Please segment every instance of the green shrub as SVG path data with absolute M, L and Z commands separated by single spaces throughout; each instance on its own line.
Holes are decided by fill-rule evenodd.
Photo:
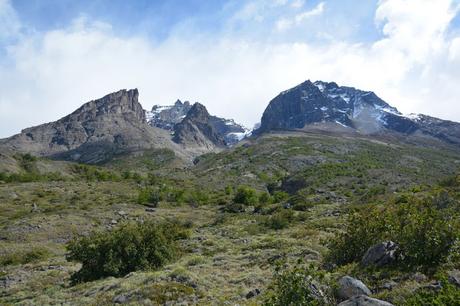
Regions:
M 209 204 L 210 199 L 209 194 L 209 192 L 195 189 L 196 190 L 192 190 L 189 194 L 187 200 L 189 204 L 197 206 L 201 205 L 205 205 Z
M 273 197 L 274 197 L 274 201 L 275 203 L 279 203 L 284 201 L 288 199 L 289 198 L 289 194 L 287 192 L 281 191 L 275 191 Z
M 295 195 L 291 197 L 290 197 L 289 201 L 291 204 L 293 209 L 297 211 L 306 211 L 314 206 L 314 204 L 309 201 L 308 201 L 306 197 L 301 195 Z
M 341 265 L 360 260 L 369 247 L 382 241 L 391 240 L 399 245 L 402 258 L 399 263 L 406 268 L 421 268 L 427 270 L 434 268 L 445 261 L 451 249 L 460 235 L 458 214 L 453 209 L 437 209 L 430 197 L 421 199 L 407 196 L 403 200 L 399 198 L 384 206 L 370 206 L 351 214 L 345 232 L 335 237 L 329 245 L 330 249 L 328 260 L 337 264 Z
M 278 267 L 275 271 L 274 280 L 270 286 L 264 301 L 264 305 L 271 306 L 296 306 L 307 305 L 311 306 L 322 305 L 333 305 L 334 302 L 332 290 L 330 286 L 325 286 L 324 284 L 329 282 L 325 273 L 318 270 L 312 266 L 307 267 L 296 267 L 286 270 L 282 270 Z
M 38 262 L 46 259 L 51 255 L 48 249 L 41 247 L 36 247 L 29 250 L 15 252 L 13 253 L 8 253 L 0 256 L 0 266 L 14 265 L 25 264 L 34 262 Z
M 441 285 L 442 287 L 439 291 L 427 289 L 419 289 L 405 301 L 403 305 L 410 306 L 426 305 L 447 306 L 456 306 L 460 305 L 460 290 L 456 287 L 448 282 L 446 278 L 441 279 Z
M 245 186 L 240 186 L 238 188 L 234 198 L 234 202 L 239 204 L 250 205 L 255 205 L 258 203 L 258 199 L 257 192 L 255 189 Z
M 265 192 L 261 192 L 258 198 L 258 202 L 261 204 L 269 204 L 273 202 L 273 200 L 269 193 Z
M 283 229 L 289 226 L 289 225 L 294 219 L 294 213 L 290 210 L 282 210 L 270 216 L 265 220 L 264 225 L 270 229 L 279 230 Z
M 74 261 L 82 263 L 82 268 L 71 276 L 74 283 L 88 281 L 110 276 L 120 277 L 137 270 L 156 269 L 178 257 L 180 253 L 177 241 L 188 237 L 188 231 L 181 225 L 176 222 L 168 222 L 157 224 L 150 221 L 143 223 L 129 223 L 123 224 L 111 231 L 99 232 L 94 232 L 88 236 L 84 237 L 78 237 L 70 241 L 67 245 L 67 260 Z
M 156 206 L 160 201 L 161 199 L 160 194 L 158 191 L 151 188 L 144 188 L 139 191 L 137 200 L 138 204 L 152 204 Z
M 83 164 L 77 164 L 72 167 L 72 171 L 78 176 L 88 181 L 120 181 L 122 177 L 115 172 L 105 169 L 94 166 L 87 165 Z

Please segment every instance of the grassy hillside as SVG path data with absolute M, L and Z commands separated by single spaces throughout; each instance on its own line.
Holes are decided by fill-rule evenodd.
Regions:
M 432 226 L 447 215 L 457 221 L 460 197 L 459 182 L 456 176 L 460 166 L 460 152 L 448 147 L 421 146 L 383 138 L 379 140 L 307 133 L 271 134 L 250 140 L 228 151 L 201 156 L 191 165 L 182 162 L 170 151 L 154 151 L 117 158 L 110 163 L 98 166 L 89 166 L 38 159 L 22 155 L 9 158 L 8 168 L 1 171 L 0 188 L 0 304 L 38 305 L 68 303 L 75 305 L 109 305 L 116 303 L 155 305 L 187 303 L 205 305 L 226 304 L 255 305 L 273 302 L 270 296 L 283 296 L 281 282 L 294 280 L 288 274 L 294 269 L 313 276 L 324 275 L 323 283 L 333 289 L 338 278 L 346 274 L 360 278 L 371 288 L 376 296 L 398 305 L 416 305 L 417 301 L 431 301 L 426 287 L 434 281 L 443 281 L 449 271 L 459 267 L 458 248 L 449 248 L 436 266 L 427 270 L 425 262 L 372 270 L 360 268 L 358 257 L 340 260 L 332 255 L 342 252 L 343 241 L 360 250 L 383 239 L 397 239 L 401 241 L 416 241 L 408 229 L 405 236 L 398 236 L 389 230 L 385 236 L 366 236 L 352 235 L 353 222 L 365 222 L 372 214 L 388 207 L 382 215 L 398 221 L 400 209 L 425 204 L 434 209 L 431 215 L 434 223 L 426 224 L 426 228 L 444 229 Z M 140 224 L 146 221 L 181 223 L 190 234 L 178 241 L 179 253 L 154 268 L 134 271 L 123 276 L 100 278 L 92 281 L 72 283 L 71 276 L 82 267 L 80 263 L 66 260 L 68 242 L 77 237 L 97 231 L 109 235 L 125 224 Z M 446 285 L 436 298 L 445 299 L 453 297 L 452 288 Z M 390 281 L 396 282 L 392 289 L 381 289 Z M 248 293 L 260 289 L 260 294 L 249 298 Z M 451 229 L 455 236 L 458 224 L 453 222 Z M 418 254 L 415 245 L 408 254 Z M 311 264 L 316 267 L 313 273 L 307 266 Z M 420 208 L 413 215 L 427 210 Z

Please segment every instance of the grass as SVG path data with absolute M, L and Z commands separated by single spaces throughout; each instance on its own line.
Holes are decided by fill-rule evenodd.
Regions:
M 113 163 L 90 167 L 66 163 L 61 172 L 63 179 L 4 182 L 0 184 L 0 278 L 7 276 L 14 281 L 0 291 L 0 304 L 32 304 L 37 305 L 67 303 L 78 305 L 112 305 L 117 297 L 124 294 L 131 304 L 179 302 L 204 305 L 223 304 L 256 305 L 262 303 L 272 281 L 277 262 L 291 267 L 300 261 L 321 266 L 328 251 L 328 242 L 344 230 L 348 212 L 367 203 L 385 203 L 390 196 L 407 192 L 427 192 L 436 181 L 457 171 L 458 152 L 399 144 L 379 144 L 363 140 L 308 135 L 289 137 L 275 135 L 257 139 L 247 145 L 220 153 L 201 156 L 195 166 L 185 169 L 170 152 L 154 151 L 135 156 L 117 157 Z M 119 278 L 109 277 L 71 287 L 70 276 L 81 268 L 79 264 L 65 261 L 65 244 L 77 235 L 87 235 L 95 230 L 110 231 L 124 221 L 141 222 L 151 218 L 160 221 L 175 218 L 193 225 L 189 239 L 178 241 L 183 256 L 154 271 L 136 271 Z M 411 272 L 385 271 L 365 271 L 353 263 L 338 268 L 331 272 L 332 278 L 350 274 L 360 278 L 376 291 L 376 296 L 399 305 L 404 304 L 410 293 L 434 280 L 435 275 L 420 283 L 413 280 Z M 40 169 L 42 164 L 55 162 L 25 159 L 20 170 Z M 223 207 L 234 204 L 235 197 L 246 210 L 228 213 Z M 384 282 L 398 279 L 398 286 L 392 291 L 378 289 Z M 158 206 L 153 209 L 138 203 L 141 191 L 148 191 L 140 202 L 157 202 Z M 245 294 L 257 288 L 263 293 L 248 301 Z M 457 184 L 451 178 L 442 183 L 448 186 Z M 240 197 L 236 197 L 239 186 L 246 186 Z M 40 247 L 49 250 L 41 256 Z

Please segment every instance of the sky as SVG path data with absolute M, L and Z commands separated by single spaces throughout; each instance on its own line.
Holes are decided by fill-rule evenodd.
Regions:
M 211 114 L 233 119 L 249 127 L 258 122 L 268 102 L 279 93 L 308 79 L 328 81 L 372 91 L 404 113 L 421 113 L 460 122 L 460 0 L 215 0 L 211 1 L 193 0 L 0 0 L 0 137 L 10 136 L 27 127 L 59 119 L 84 103 L 120 89 L 138 88 L 142 106 L 149 110 L 154 104 L 169 105 L 178 99 L 204 103 Z

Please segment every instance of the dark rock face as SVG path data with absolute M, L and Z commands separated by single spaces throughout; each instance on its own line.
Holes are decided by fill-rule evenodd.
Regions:
M 214 116 L 210 116 L 210 123 L 216 131 L 224 140 L 227 146 L 231 146 L 235 144 L 245 137 L 248 132 L 248 130 L 241 125 L 237 123 L 231 119 L 227 119 Z
M 351 87 L 339 86 L 335 83 L 305 81 L 305 82 L 291 89 L 281 93 L 271 101 L 263 114 L 260 128 L 255 132 L 259 134 L 267 131 L 301 129 L 310 124 L 331 122 L 342 128 L 366 134 L 372 134 L 389 131 L 405 134 L 412 134 L 419 132 L 424 135 L 428 135 L 452 144 L 460 145 L 460 123 L 447 121 L 422 115 L 405 116 L 381 99 L 373 92 L 359 90 Z
M 168 135 L 156 129 L 152 128 L 146 124 L 145 112 L 138 101 L 138 89 L 123 90 L 107 95 L 100 99 L 88 102 L 69 115 L 57 121 L 25 129 L 19 134 L 3 140 L 0 144 L 16 151 L 26 152 L 39 155 L 90 163 L 102 162 L 115 154 L 123 153 L 129 151 L 157 147 L 168 147 L 172 142 L 168 139 Z
M 149 115 L 148 121 L 151 126 L 153 126 L 172 131 L 174 130 L 174 126 L 183 120 L 191 108 L 191 105 L 189 101 L 182 102 L 178 99 L 173 106 L 161 106 L 157 105 L 153 106 L 151 112 L 147 114 Z
M 375 245 L 369 248 L 363 257 L 361 263 L 364 266 L 375 266 L 379 267 L 391 264 L 395 262 L 397 258 L 398 245 L 391 241 L 387 241 Z
M 175 131 L 175 126 L 182 122 L 192 108 L 192 106 L 188 101 L 184 102 L 177 100 L 173 106 L 161 106 L 155 105 L 152 109 L 152 111 L 147 113 L 147 119 L 150 125 L 171 131 Z M 230 146 L 241 140 L 248 132 L 244 127 L 236 123 L 234 120 L 217 117 L 208 114 L 206 119 L 208 124 L 213 127 L 214 131 L 225 141 L 226 145 Z
M 204 106 L 199 103 L 195 103 L 181 122 L 175 125 L 173 141 L 180 144 L 191 146 L 196 146 L 210 150 L 215 147 L 223 147 L 226 145 L 223 138 L 216 130 L 210 121 L 210 115 Z

